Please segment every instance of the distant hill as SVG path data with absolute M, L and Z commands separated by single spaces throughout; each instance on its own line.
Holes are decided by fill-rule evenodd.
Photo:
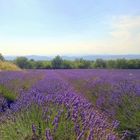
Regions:
M 54 57 L 41 56 L 37 55 L 26 55 L 28 56 L 23 56 L 29 59 L 40 60 L 50 60 Z M 5 56 L 3 57 L 7 60 L 13 60 L 17 57 L 19 56 Z
M 84 56 L 79 56 L 77 57 L 73 56 L 75 57 L 70 56 L 72 57 L 63 56 L 63 59 L 72 60 L 76 59 L 77 58 L 82 58 L 86 60 L 92 60 L 101 59 L 99 58 L 106 60 L 114 59 L 112 60 L 119 59 L 123 59 L 121 58 L 130 59 L 140 59 L 140 55 L 86 55 Z
M 13 63 L 0 61 L 0 71 L 3 70 L 13 71 L 17 71 L 21 69 L 20 68 L 14 64 Z
M 114 59 L 119 59 L 123 58 L 128 59 L 140 59 L 140 54 L 134 55 L 129 54 L 127 55 L 91 55 L 77 56 L 61 56 L 62 58 L 68 60 L 72 60 L 82 58 L 86 60 L 95 60 L 99 58 L 107 60 L 111 59 L 116 60 Z M 28 59 L 41 60 L 50 60 L 54 58 L 51 56 L 46 56 L 32 55 L 27 55 L 29 56 L 24 56 L 28 58 Z M 17 56 L 4 56 L 6 60 L 14 60 L 16 57 Z

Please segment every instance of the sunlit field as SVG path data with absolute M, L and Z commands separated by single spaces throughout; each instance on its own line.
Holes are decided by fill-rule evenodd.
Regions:
M 95 70 L 35 70 L 11 72 L 0 72 L 0 140 L 119 140 L 140 139 L 140 70 L 102 70 Z

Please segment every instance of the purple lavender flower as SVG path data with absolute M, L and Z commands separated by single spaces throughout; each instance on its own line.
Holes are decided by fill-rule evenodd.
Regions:
M 36 134 L 36 128 L 34 124 L 32 124 L 32 130 L 33 134 Z
M 51 134 L 50 129 L 46 129 L 46 140 L 53 140 L 53 138 Z

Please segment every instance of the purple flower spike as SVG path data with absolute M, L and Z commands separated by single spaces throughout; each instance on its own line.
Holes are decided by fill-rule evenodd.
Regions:
M 47 129 L 46 132 L 46 140 L 53 140 L 53 138 L 51 134 L 50 129 Z
M 32 124 L 32 130 L 33 134 L 36 134 L 36 128 L 34 124 Z

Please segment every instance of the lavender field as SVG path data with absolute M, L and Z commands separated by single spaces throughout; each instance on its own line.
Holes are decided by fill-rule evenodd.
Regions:
M 139 140 L 140 138 L 140 70 L 102 70 L 98 69 L 94 70 L 78 70 L 33 70 L 12 72 L 8 71 L 4 71 L 0 72 L 0 140 Z

